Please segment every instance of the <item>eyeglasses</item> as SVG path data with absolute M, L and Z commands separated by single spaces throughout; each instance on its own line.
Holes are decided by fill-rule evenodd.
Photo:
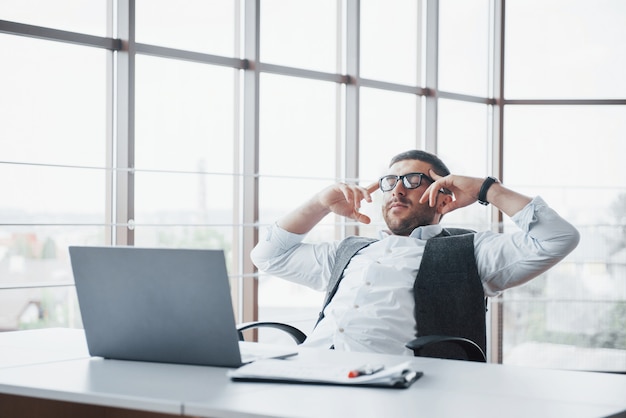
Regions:
M 415 189 L 420 187 L 423 178 L 427 180 L 432 183 L 435 181 L 432 178 L 423 173 L 416 172 L 414 173 L 408 173 L 404 175 L 400 176 L 394 175 L 390 175 L 384 176 L 379 179 L 379 185 L 382 192 L 387 192 L 393 190 L 396 186 L 398 181 L 402 179 L 402 183 L 406 189 Z

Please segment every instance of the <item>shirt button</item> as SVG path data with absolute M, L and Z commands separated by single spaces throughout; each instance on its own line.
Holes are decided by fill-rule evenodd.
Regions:
M 357 305 L 356 303 L 354 306 L 355 309 L 358 309 L 359 307 L 358 303 Z
M 366 281 L 365 284 L 367 286 L 371 286 L 371 282 L 370 281 Z
M 339 327 L 338 332 L 343 333 L 344 332 L 344 328 L 340 328 Z

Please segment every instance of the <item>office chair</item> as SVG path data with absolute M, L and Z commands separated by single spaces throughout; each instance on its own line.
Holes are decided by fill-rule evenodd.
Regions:
M 486 362 L 486 300 L 481 281 L 471 279 L 478 277 L 475 264 L 466 264 L 467 257 L 459 257 L 453 261 L 447 260 L 446 274 L 424 276 L 419 275 L 414 285 L 416 304 L 415 316 L 418 333 L 415 339 L 407 342 L 406 346 L 413 350 L 415 356 L 465 360 L 480 362 Z M 303 343 L 307 337 L 302 331 L 290 325 L 277 322 L 250 322 L 237 325 L 240 340 L 244 340 L 242 331 L 250 329 L 266 327 L 280 329 L 292 337 L 297 344 Z M 439 255 L 442 248 L 448 245 L 445 238 L 429 241 L 430 250 Z M 437 263 L 442 262 L 435 257 L 423 259 L 420 270 L 437 269 Z M 446 230 L 451 235 L 468 235 L 468 239 L 474 239 L 469 235 L 474 231 L 452 228 Z
M 486 334 L 485 315 L 486 299 L 481 298 L 478 304 L 463 303 L 463 308 L 468 307 L 469 312 L 467 318 L 472 318 L 471 323 L 457 316 L 454 320 L 450 320 L 449 311 L 442 315 L 439 309 L 434 310 L 428 315 L 420 315 L 420 322 L 421 326 L 418 337 L 408 342 L 406 346 L 413 350 L 415 356 L 422 357 L 429 357 L 464 360 L 478 362 L 486 362 Z M 307 338 L 306 334 L 297 328 L 286 323 L 263 321 L 241 323 L 237 327 L 240 341 L 244 340 L 243 331 L 250 329 L 267 328 L 278 329 L 285 332 L 293 339 L 296 344 L 302 344 Z M 440 328 L 442 322 L 446 324 Z M 438 305 L 443 308 L 445 304 Z M 442 321 L 443 317 L 448 318 Z
M 443 329 L 436 334 L 429 334 L 424 330 L 420 331 L 418 337 L 408 342 L 405 346 L 413 350 L 414 356 L 464 360 L 478 362 L 486 362 L 486 341 L 485 320 L 483 319 L 482 325 L 477 321 L 470 327 L 467 322 L 458 323 L 464 330 L 455 333 L 450 327 L 445 328 L 450 335 L 442 335 Z M 285 323 L 266 321 L 257 321 L 239 324 L 237 328 L 240 342 L 244 340 L 243 331 L 251 329 L 266 328 L 278 329 L 288 334 L 298 345 L 303 343 L 307 337 L 305 333 L 293 326 Z M 471 335 L 477 335 L 478 344 L 469 338 L 455 335 Z M 434 322 L 429 327 L 423 319 L 420 323 L 428 330 L 437 326 Z M 486 299 L 482 299 L 481 306 L 485 307 Z M 483 318 L 485 314 L 483 309 Z M 481 327 L 483 331 L 481 336 Z M 444 321 L 449 323 L 452 321 Z

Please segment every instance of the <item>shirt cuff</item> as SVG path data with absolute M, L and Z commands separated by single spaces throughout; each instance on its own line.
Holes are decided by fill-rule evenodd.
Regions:
M 275 223 L 267 228 L 266 234 L 265 241 L 272 243 L 272 245 L 283 249 L 287 249 L 292 247 L 302 242 L 306 235 L 307 234 L 296 234 L 288 231 L 282 228 Z
M 537 220 L 536 213 L 541 210 L 549 207 L 546 203 L 541 197 L 537 196 L 532 199 L 524 208 L 512 216 L 511 219 L 522 231 L 527 232 L 530 230 L 530 226 Z

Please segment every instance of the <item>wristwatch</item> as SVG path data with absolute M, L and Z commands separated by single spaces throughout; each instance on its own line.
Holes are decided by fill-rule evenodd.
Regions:
M 495 177 L 489 176 L 484 180 L 484 181 L 479 192 L 478 198 L 478 202 L 483 205 L 488 205 L 489 203 L 486 198 L 488 190 L 493 184 L 498 182 L 498 181 Z

